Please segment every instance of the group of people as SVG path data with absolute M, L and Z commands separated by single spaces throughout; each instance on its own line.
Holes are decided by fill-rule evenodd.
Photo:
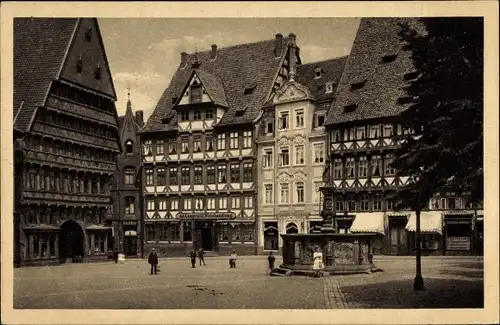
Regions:
M 204 259 L 204 251 L 200 248 L 197 252 L 194 248 L 189 254 L 192 268 L 196 268 L 196 258 L 198 257 L 200 267 L 203 263 L 203 266 L 207 266 Z M 150 275 L 157 274 L 158 259 L 158 255 L 154 247 L 152 249 L 148 257 L 148 262 L 151 266 Z M 235 250 L 233 250 L 229 257 L 229 264 L 230 268 L 236 268 L 237 255 Z M 272 271 L 274 268 L 275 257 L 272 251 L 268 257 L 269 269 Z M 116 252 L 115 257 L 115 262 L 117 262 L 118 256 L 117 249 Z

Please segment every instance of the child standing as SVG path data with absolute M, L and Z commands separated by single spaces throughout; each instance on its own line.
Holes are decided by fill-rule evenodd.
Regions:
M 275 257 L 271 251 L 268 257 L 269 268 L 271 272 L 274 269 Z
M 233 250 L 231 255 L 230 256 L 229 260 L 230 268 L 236 268 L 236 263 L 237 255 L 235 251 Z
M 192 268 L 195 268 L 196 263 L 196 259 L 197 255 L 195 249 L 193 249 L 190 254 L 191 264 L 192 264 Z

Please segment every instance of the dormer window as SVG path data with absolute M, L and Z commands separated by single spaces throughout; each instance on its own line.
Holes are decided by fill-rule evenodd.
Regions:
M 367 80 L 365 78 L 364 80 L 357 82 L 351 83 L 351 85 L 350 90 L 352 91 L 360 89 L 364 87 L 366 83 Z
M 243 115 L 247 108 L 247 106 L 242 107 L 238 108 L 235 112 L 236 116 L 240 116 Z
M 324 85 L 326 86 L 325 93 L 328 94 L 333 92 L 333 90 L 334 82 L 329 82 Z
M 126 154 L 133 154 L 133 144 L 131 140 L 127 140 L 125 145 L 126 149 Z
M 344 113 L 348 113 L 353 112 L 356 110 L 358 105 L 356 104 L 351 104 L 344 106 Z
M 394 52 L 396 53 L 388 53 L 383 56 L 382 57 L 382 62 L 385 63 L 389 63 L 395 61 L 396 57 L 397 59 L 398 52 Z
M 205 112 L 205 119 L 213 119 L 214 111 L 212 108 L 208 108 Z
M 323 126 L 324 122 L 325 122 L 325 118 L 326 112 L 322 111 L 318 112 L 316 112 L 314 116 L 314 122 L 313 120 L 314 126 L 314 128 L 317 128 Z
M 326 72 L 323 69 L 319 68 L 315 68 L 314 71 L 314 78 L 317 79 L 321 78 L 323 73 Z
M 196 103 L 200 103 L 202 100 L 202 88 L 200 84 L 195 84 L 195 83 L 191 85 L 190 94 L 190 102 L 191 104 Z
M 266 134 L 272 134 L 273 132 L 273 127 L 274 123 L 272 122 L 268 122 L 266 126 Z
M 81 56 L 77 59 L 76 68 L 77 73 L 82 73 L 83 67 L 83 60 Z
M 181 121 L 188 121 L 189 119 L 189 112 L 184 111 L 182 112 L 181 113 Z
M 92 37 L 92 28 L 89 26 L 85 34 L 85 38 L 87 42 L 90 42 Z
M 256 84 L 255 83 L 250 85 L 245 88 L 244 93 L 245 95 L 252 94 L 255 88 L 256 88 Z
M 98 80 L 101 78 L 101 73 L 100 66 L 98 65 L 95 70 L 94 73 L 94 78 Z

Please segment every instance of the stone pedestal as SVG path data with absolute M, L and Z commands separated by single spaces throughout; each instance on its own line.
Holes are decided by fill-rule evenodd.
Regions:
M 325 266 L 322 273 L 331 274 L 371 273 L 377 269 L 373 263 L 371 242 L 381 235 L 369 233 L 346 234 L 330 233 L 321 233 L 319 234 L 282 234 L 283 244 L 283 264 L 276 270 L 272 273 L 281 274 L 285 273 L 289 275 L 305 275 L 313 273 L 312 267 L 313 263 L 313 253 L 315 247 L 320 247 L 323 253 L 323 262 Z

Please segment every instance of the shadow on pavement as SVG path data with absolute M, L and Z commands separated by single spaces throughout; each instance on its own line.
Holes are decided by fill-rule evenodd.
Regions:
M 484 278 L 484 274 L 483 270 L 462 270 L 446 269 L 448 270 L 443 270 L 438 273 L 445 275 L 449 275 L 453 277 L 458 276 L 472 278 L 476 278 L 474 279 L 480 278 Z
M 424 279 L 426 291 L 413 291 L 413 280 L 400 280 L 383 282 L 371 284 L 348 286 L 340 286 L 347 299 L 350 308 L 484 308 L 484 285 L 482 281 L 475 281 L 439 279 Z

